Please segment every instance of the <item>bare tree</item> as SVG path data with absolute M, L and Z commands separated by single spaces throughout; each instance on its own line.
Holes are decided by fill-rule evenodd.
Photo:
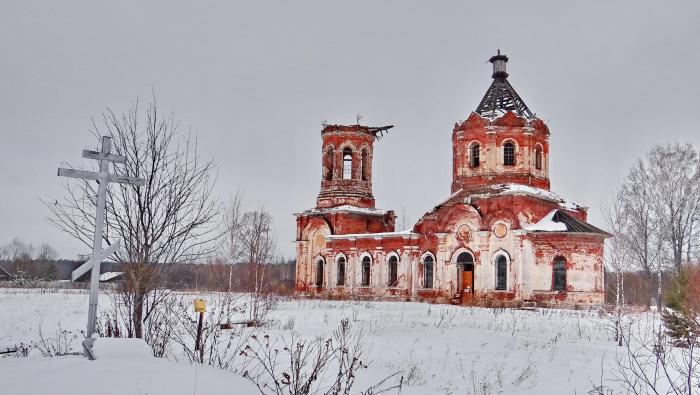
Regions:
M 616 309 L 614 322 L 615 332 L 615 338 L 618 343 L 618 346 L 622 346 L 622 334 L 621 321 L 625 303 L 624 284 L 624 273 L 630 269 L 629 256 L 629 242 L 626 238 L 625 233 L 628 213 L 624 208 L 625 200 L 621 192 L 620 188 L 616 188 L 614 198 L 609 201 L 603 208 L 603 215 L 609 231 L 613 237 L 605 241 L 605 257 L 607 266 L 615 272 L 616 282 L 615 288 L 616 302 Z
M 26 243 L 17 237 L 16 237 L 4 247 L 6 257 L 15 264 L 15 273 L 18 273 L 24 270 L 25 267 L 31 263 L 34 253 L 34 248 L 32 244 Z
M 142 324 L 163 295 L 158 287 L 160 263 L 192 262 L 210 254 L 215 247 L 213 242 L 217 237 L 215 221 L 220 203 L 211 195 L 215 177 L 214 161 L 203 161 L 198 154 L 196 139 L 189 133 L 183 136 L 179 135 L 173 113 L 161 115 L 155 95 L 142 113 L 138 101 L 124 114 L 119 115 L 109 109 L 98 120 L 93 120 L 93 134 L 98 138 L 102 135 L 111 136 L 114 142 L 114 153 L 126 157 L 126 165 L 113 167 L 112 172 L 118 175 L 145 178 L 145 186 L 121 184 L 109 186 L 107 197 L 104 240 L 108 243 L 118 238 L 122 239 L 124 248 L 117 253 L 115 259 L 126 264 L 126 279 L 120 293 L 129 308 L 134 337 L 143 337 Z M 74 182 L 65 183 L 66 196 L 54 203 L 45 203 L 51 210 L 50 222 L 61 230 L 84 243 L 88 247 L 92 245 L 95 219 L 96 187 L 89 182 Z
M 242 260 L 249 270 L 250 275 L 249 279 L 251 286 L 249 316 L 250 324 L 256 326 L 261 324 L 273 301 L 269 299 L 269 294 L 265 288 L 266 282 L 266 266 L 271 264 L 276 255 L 276 238 L 273 227 L 273 220 L 270 214 L 261 208 L 254 211 L 248 211 L 242 216 L 239 237 L 241 248 Z
M 646 278 L 648 294 L 646 299 L 648 305 L 652 295 L 653 275 L 657 270 L 660 260 L 661 240 L 659 234 L 659 222 L 657 218 L 651 201 L 654 194 L 652 190 L 653 186 L 649 178 L 646 164 L 642 160 L 638 160 L 634 167 L 629 172 L 616 197 L 620 202 L 620 208 L 624 213 L 625 222 L 621 234 L 630 256 L 630 263 L 637 269 L 643 272 Z
M 58 253 L 52 246 L 47 243 L 42 243 L 39 247 L 37 252 L 36 259 L 44 262 L 55 261 L 58 257 Z
M 648 178 L 652 187 L 652 203 L 659 223 L 660 235 L 670 253 L 668 257 L 677 273 L 680 269 L 685 259 L 690 256 L 690 251 L 693 244 L 694 227 L 697 223 L 700 207 L 700 158 L 694 148 L 689 144 L 667 144 L 654 147 L 646 156 Z
M 236 192 L 229 203 L 225 208 L 223 224 L 224 228 L 223 235 L 223 250 L 222 257 L 224 261 L 229 263 L 228 285 L 227 292 L 231 292 L 232 288 L 233 265 L 240 263 L 243 255 L 243 248 L 241 240 L 241 233 L 243 224 L 242 195 L 240 192 Z
M 625 239 L 634 265 L 639 270 L 643 271 L 649 285 L 649 298 L 652 294 L 653 272 L 657 272 L 656 291 L 657 305 L 661 307 L 661 273 L 666 266 L 678 272 L 684 262 L 689 262 L 700 241 L 700 169 L 700 157 L 691 145 L 667 144 L 655 147 L 642 158 L 638 160 L 628 174 L 617 196 L 625 212 L 625 225 L 621 232 Z

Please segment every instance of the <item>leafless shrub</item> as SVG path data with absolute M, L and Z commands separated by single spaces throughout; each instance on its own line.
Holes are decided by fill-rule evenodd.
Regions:
M 451 327 L 456 315 L 457 310 L 455 309 L 444 308 L 440 310 L 438 319 L 434 322 L 435 328 L 443 328 L 443 329 Z
M 687 347 L 674 347 L 677 341 L 663 331 L 661 326 L 656 327 L 653 320 L 639 321 L 636 327 L 629 326 L 622 331 L 624 351 L 616 357 L 615 377 L 630 394 L 692 394 L 700 385 L 700 356 L 697 350 L 697 343 L 687 342 Z
M 261 394 L 284 394 L 295 395 L 318 394 L 349 394 L 355 382 L 356 375 L 367 366 L 363 361 L 364 352 L 361 345 L 361 334 L 351 330 L 351 322 L 344 318 L 330 337 L 307 340 L 298 339 L 294 335 L 289 342 L 279 340 L 271 340 L 268 334 L 261 336 L 253 335 L 250 342 L 241 353 L 247 358 L 246 368 L 242 375 L 255 384 Z M 390 376 L 367 389 L 364 394 L 378 394 L 401 388 L 403 377 L 398 378 L 398 383 L 393 384 L 396 374 Z M 333 377 L 333 381 L 329 383 L 323 381 L 323 377 Z
M 73 350 L 72 345 L 74 341 L 78 338 L 78 335 L 70 331 L 62 329 L 59 324 L 59 328 L 54 337 L 44 337 L 40 327 L 39 330 L 39 341 L 34 342 L 33 346 L 41 352 L 43 356 L 48 357 L 71 355 L 79 355 L 80 353 Z
M 291 318 L 288 318 L 283 328 L 285 330 L 293 330 L 295 326 L 295 320 L 293 317 L 289 317 Z
M 28 357 L 32 352 L 32 350 L 37 350 L 43 357 L 52 357 L 70 355 L 79 355 L 81 354 L 73 349 L 73 342 L 79 338 L 77 334 L 67 330 L 62 329 L 60 325 L 54 337 L 45 337 L 39 326 L 39 340 L 26 343 L 22 343 L 1 353 L 2 354 L 10 355 L 16 357 Z
M 536 366 L 533 361 L 529 361 L 529 363 L 519 372 L 517 376 L 513 379 L 512 384 L 517 387 L 521 386 L 523 384 L 532 380 L 536 377 Z
M 404 378 L 404 383 L 409 386 L 425 384 L 424 373 L 423 371 L 413 359 L 408 362 L 408 366 L 403 370 Z
M 198 363 L 216 367 L 226 370 L 233 370 L 235 362 L 248 339 L 248 335 L 240 326 L 227 329 L 229 322 L 224 311 L 242 311 L 240 306 L 235 300 L 228 298 L 222 299 L 223 304 L 219 306 L 219 312 L 213 311 L 206 314 L 201 333 L 200 347 L 196 347 L 197 330 L 198 322 L 197 318 L 192 312 L 190 301 L 180 297 L 172 306 L 169 312 L 175 322 L 174 329 L 171 334 L 173 342 L 179 346 L 185 358 L 191 363 Z

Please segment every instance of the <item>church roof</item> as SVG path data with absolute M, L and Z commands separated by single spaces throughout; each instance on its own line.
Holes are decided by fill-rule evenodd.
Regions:
M 610 234 L 588 223 L 578 219 L 569 214 L 565 210 L 559 209 L 553 214 L 552 220 L 555 222 L 561 223 L 565 225 L 568 232 L 585 233 L 596 233 L 606 235 Z
M 489 61 L 493 64 L 493 71 L 492 78 L 494 79 L 491 85 L 482 99 L 475 112 L 484 117 L 492 119 L 503 115 L 509 111 L 513 111 L 516 115 L 530 119 L 536 117 L 530 110 L 512 86 L 507 80 L 508 74 L 506 71 L 507 56 L 501 54 L 499 49 L 497 55 L 491 57 Z
M 539 221 L 533 225 L 525 227 L 525 230 L 537 232 L 559 232 L 582 233 L 589 233 L 600 234 L 610 236 L 610 234 L 586 222 L 576 218 L 563 209 L 554 209 Z

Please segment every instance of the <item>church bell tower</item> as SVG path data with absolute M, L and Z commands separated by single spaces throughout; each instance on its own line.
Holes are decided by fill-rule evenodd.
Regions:
M 467 190 L 495 184 L 521 184 L 549 190 L 550 186 L 549 175 L 549 128 L 528 107 L 509 82 L 506 67 L 509 57 L 499 52 L 488 60 L 492 63 L 492 83 L 479 104 L 466 121 L 454 125 L 452 138 L 453 146 L 453 179 L 451 189 L 453 193 L 462 189 Z
M 356 124 L 358 125 L 325 125 L 321 133 L 322 139 L 322 173 L 321 188 L 317 198 L 317 208 L 330 208 L 344 205 L 348 205 L 363 208 L 375 208 L 375 201 L 372 191 L 372 170 L 373 148 L 374 142 L 394 126 L 372 127 Z

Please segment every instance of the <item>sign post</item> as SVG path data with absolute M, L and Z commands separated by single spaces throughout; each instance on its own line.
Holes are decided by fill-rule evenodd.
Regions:
M 90 338 L 95 330 L 99 286 L 100 268 L 101 261 L 105 259 L 118 250 L 120 244 L 119 241 L 110 245 L 106 250 L 102 250 L 103 229 L 106 212 L 105 208 L 107 187 L 110 182 L 124 183 L 134 185 L 145 185 L 144 179 L 109 174 L 109 163 L 126 163 L 126 157 L 111 154 L 112 138 L 104 135 L 101 139 L 101 151 L 83 150 L 82 157 L 99 161 L 99 173 L 63 168 L 58 168 L 58 176 L 90 180 L 96 180 L 98 184 L 97 209 L 95 219 L 95 228 L 92 257 L 89 261 L 82 265 L 72 273 L 72 281 L 89 270 L 91 271 L 89 306 L 86 337 Z
M 198 324 L 195 345 L 195 351 L 200 351 L 200 363 L 203 363 L 203 356 L 204 348 L 201 344 L 201 339 L 203 322 L 204 314 L 206 310 L 206 301 L 202 299 L 194 299 L 194 308 L 195 312 L 199 313 Z

